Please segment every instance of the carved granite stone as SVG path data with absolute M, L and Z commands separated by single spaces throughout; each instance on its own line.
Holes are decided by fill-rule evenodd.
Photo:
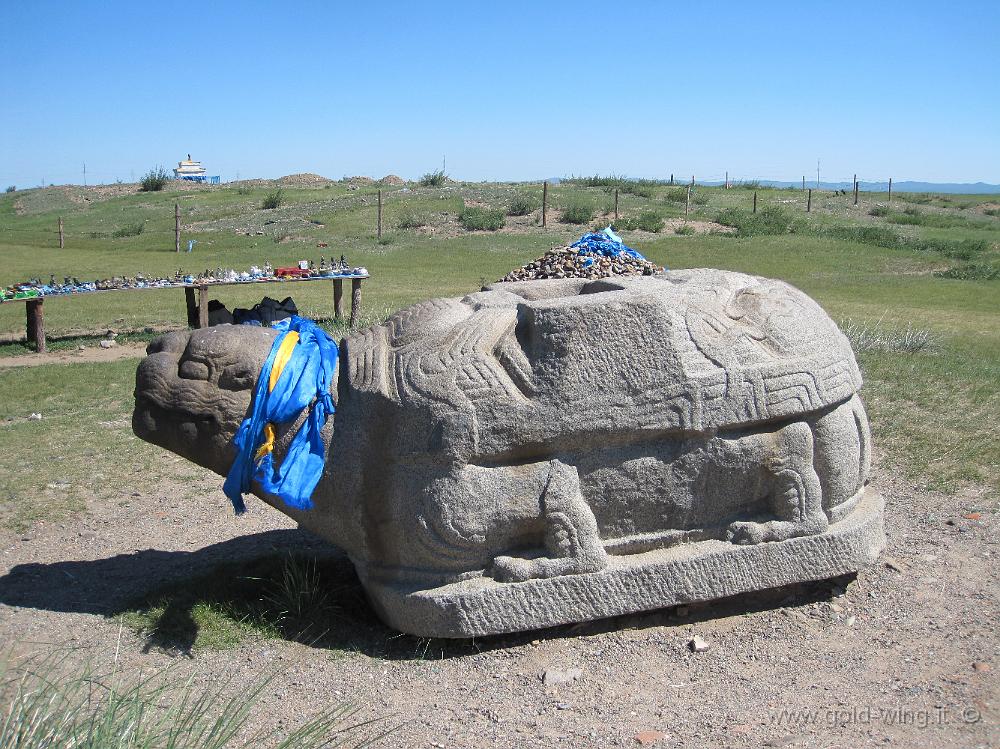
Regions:
M 651 609 L 854 572 L 875 559 L 884 546 L 881 498 L 866 485 L 870 464 L 870 426 L 857 392 L 862 380 L 847 338 L 813 300 L 783 282 L 717 270 L 685 270 L 650 277 L 501 283 L 459 299 L 437 299 L 415 305 L 341 341 L 341 359 L 332 389 L 338 411 L 324 432 L 328 447 L 326 468 L 309 511 L 296 511 L 263 494 L 262 499 L 347 552 L 380 616 L 400 630 L 423 636 L 460 637 L 524 630 Z M 248 326 L 221 326 L 166 335 L 152 343 L 138 371 L 133 429 L 140 436 L 225 476 L 234 457 L 231 438 L 250 405 L 251 391 L 276 332 Z M 298 424 L 279 429 L 279 458 Z

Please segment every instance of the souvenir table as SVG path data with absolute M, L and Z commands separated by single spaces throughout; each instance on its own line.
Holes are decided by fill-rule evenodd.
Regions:
M 187 309 L 187 322 L 190 327 L 199 328 L 208 326 L 208 304 L 210 289 L 225 286 L 242 286 L 256 284 L 295 283 L 321 281 L 332 282 L 335 319 L 343 319 L 343 285 L 346 280 L 351 281 L 351 299 L 350 326 L 354 328 L 361 308 L 361 282 L 369 278 L 369 274 L 341 273 L 336 275 L 312 275 L 301 277 L 270 277 L 231 281 L 197 280 L 191 283 L 175 283 L 137 288 L 107 289 L 19 298 L 8 298 L 3 300 L 4 305 L 16 302 L 24 302 L 26 311 L 26 333 L 28 342 L 34 344 L 37 352 L 43 354 L 46 350 L 43 303 L 45 299 L 76 298 L 85 295 L 129 291 L 147 291 L 170 288 L 180 288 L 184 290 Z

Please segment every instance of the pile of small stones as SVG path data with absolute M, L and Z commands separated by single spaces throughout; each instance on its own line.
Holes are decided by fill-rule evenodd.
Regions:
M 575 278 L 596 279 L 619 275 L 651 275 L 660 272 L 662 268 L 647 260 L 633 257 L 624 253 L 616 257 L 608 257 L 598 254 L 580 254 L 578 249 L 570 247 L 553 248 L 543 256 L 507 274 L 499 281 L 506 282 L 545 279 Z M 594 261 L 588 265 L 588 260 Z

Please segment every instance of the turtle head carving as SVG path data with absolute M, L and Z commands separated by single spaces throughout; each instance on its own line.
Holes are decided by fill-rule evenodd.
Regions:
M 218 326 L 199 330 L 172 332 L 153 341 L 147 349 L 147 355 L 137 370 L 135 395 L 136 401 L 132 423 L 137 436 L 223 475 L 227 472 L 234 454 L 230 442 L 250 404 L 252 391 L 276 333 L 272 330 L 253 326 Z

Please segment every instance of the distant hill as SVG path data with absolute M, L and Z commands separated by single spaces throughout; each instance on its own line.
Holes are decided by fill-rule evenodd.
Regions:
M 899 192 L 973 194 L 1000 194 L 1000 185 L 981 182 L 971 183 L 937 183 L 913 181 L 893 181 L 893 192 Z M 888 192 L 888 182 L 869 182 L 861 181 L 859 189 L 864 192 Z M 854 187 L 850 181 L 840 182 L 830 182 L 820 181 L 819 190 L 850 190 Z M 757 180 L 761 186 L 784 188 L 801 186 L 801 181 L 789 181 Z M 698 181 L 697 184 L 712 186 L 722 186 L 724 181 Z M 806 187 L 817 189 L 816 181 L 806 181 Z M 558 184 L 561 178 L 548 178 L 549 184 Z M 742 181 L 734 178 L 729 184 L 738 184 Z M 678 184 L 687 184 L 678 180 Z
M 980 182 L 972 183 L 936 183 L 913 181 L 898 181 L 893 180 L 893 192 L 900 192 L 972 194 L 987 194 L 1000 193 L 1000 184 L 992 184 Z M 864 192 L 888 192 L 888 182 L 871 182 L 859 181 L 859 189 Z M 828 190 L 850 190 L 854 188 L 850 181 L 843 182 L 820 182 L 819 189 Z M 783 188 L 788 187 L 801 187 L 801 181 L 782 181 L 760 180 L 760 185 Z M 806 180 L 806 187 L 816 189 L 816 182 Z M 711 185 L 723 185 L 722 181 L 701 183 Z M 731 184 L 738 184 L 739 180 L 731 180 Z

